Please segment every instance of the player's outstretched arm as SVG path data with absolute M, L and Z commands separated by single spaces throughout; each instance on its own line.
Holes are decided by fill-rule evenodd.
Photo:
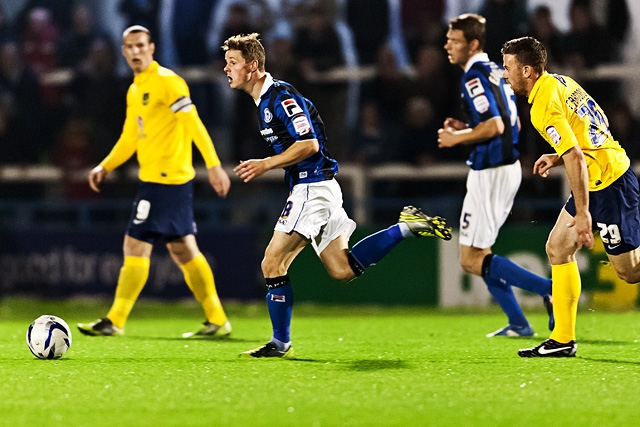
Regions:
M 88 178 L 89 184 L 92 190 L 99 193 L 100 191 L 99 187 L 101 183 L 104 179 L 108 173 L 101 164 L 92 169 L 89 173 Z
M 220 165 L 208 168 L 208 174 L 209 182 L 216 192 L 220 197 L 226 197 L 229 191 L 230 187 L 230 179 L 228 175 Z

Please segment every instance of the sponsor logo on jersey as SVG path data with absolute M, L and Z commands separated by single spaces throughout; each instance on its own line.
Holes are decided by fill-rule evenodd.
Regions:
M 303 112 L 302 108 L 296 103 L 295 99 L 290 98 L 281 102 L 281 104 L 285 111 L 288 117 L 292 117 Z
M 263 118 L 265 123 L 269 123 L 273 118 L 273 114 L 271 112 L 268 108 L 265 108 L 263 111 Z
M 150 94 L 148 93 L 144 93 L 142 99 L 142 103 L 144 106 L 148 105 L 149 101 Z
M 474 98 L 473 99 L 473 103 L 475 108 L 478 112 L 482 114 L 489 110 L 490 105 L 489 101 L 485 95 L 481 95 Z
M 470 97 L 473 98 L 485 92 L 481 82 L 479 78 L 475 78 L 465 83 L 465 87 Z
M 300 135 L 304 135 L 310 132 L 311 131 L 311 127 L 309 122 L 306 116 L 302 115 L 293 119 L 292 123 L 293 123 L 296 133 Z
M 545 130 L 548 135 L 553 143 L 557 146 L 560 142 L 561 140 L 561 136 L 557 130 L 554 126 L 548 126 Z

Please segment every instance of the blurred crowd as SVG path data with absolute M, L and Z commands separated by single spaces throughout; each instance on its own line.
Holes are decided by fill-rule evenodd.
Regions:
M 230 91 L 222 70 L 224 59 L 219 45 L 231 34 L 259 32 L 267 51 L 267 69 L 273 76 L 290 82 L 315 102 L 327 126 L 330 152 L 339 160 L 375 164 L 397 161 L 421 166 L 444 161 L 464 162 L 467 153 L 462 149 L 438 149 L 437 131 L 446 116 L 461 118 L 459 80 L 463 70 L 449 64 L 443 47 L 447 28 L 447 0 L 63 0 L 24 0 L 20 9 L 10 20 L 0 1 L 0 164 L 55 164 L 72 171 L 96 164 L 108 153 L 120 134 L 125 112 L 125 94 L 133 76 L 121 63 L 118 34 L 128 25 L 145 24 L 155 37 L 157 61 L 177 71 L 196 69 L 201 73 L 183 73 L 191 88 L 192 96 L 224 162 L 234 165 L 238 160 L 268 154 L 268 148 L 257 132 L 255 106 L 249 96 Z M 494 62 L 501 63 L 500 48 L 504 41 L 523 35 L 532 35 L 542 41 L 550 52 L 550 70 L 593 68 L 601 64 L 619 62 L 632 20 L 625 0 L 570 0 L 568 32 L 556 29 L 551 8 L 543 5 L 531 10 L 525 0 L 483 0 L 474 11 L 487 17 L 487 51 Z M 622 92 L 620 82 L 614 79 L 581 82 L 607 112 L 612 132 L 635 160 L 640 160 L 640 126 Z M 548 149 L 529 124 L 527 101 L 521 99 L 520 114 L 523 130 L 521 148 L 525 165 Z M 118 22 L 105 18 L 105 4 L 116 12 Z

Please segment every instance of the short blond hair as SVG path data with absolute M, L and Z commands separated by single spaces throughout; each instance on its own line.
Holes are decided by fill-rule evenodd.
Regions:
M 229 38 L 223 43 L 222 48 L 224 52 L 231 50 L 239 50 L 246 62 L 257 61 L 259 71 L 265 71 L 265 65 L 266 57 L 265 50 L 259 39 L 259 33 L 252 33 L 247 35 L 243 34 L 236 35 Z

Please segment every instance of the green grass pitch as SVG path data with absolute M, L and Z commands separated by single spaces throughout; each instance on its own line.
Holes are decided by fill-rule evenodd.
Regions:
M 74 327 L 78 321 L 89 321 L 105 313 L 109 301 L 75 301 L 46 302 L 11 298 L 0 303 L 0 426 L 261 426 L 559 426 L 629 426 L 638 424 L 640 380 L 640 314 L 636 312 L 615 314 L 584 311 L 578 317 L 579 355 L 574 359 L 519 359 L 517 349 L 535 345 L 548 336 L 545 313 L 539 312 L 529 315 L 539 338 L 485 338 L 484 334 L 504 325 L 506 319 L 497 310 L 478 313 L 444 313 L 425 308 L 335 307 L 296 306 L 292 330 L 296 360 L 239 360 L 238 353 L 265 343 L 271 332 L 265 305 L 226 305 L 234 329 L 232 338 L 224 341 L 184 340 L 179 336 L 201 322 L 201 313 L 195 303 L 138 302 L 128 324 L 125 338 L 83 337 Z M 31 355 L 24 340 L 28 323 L 43 313 L 62 316 L 73 328 L 73 345 L 67 354 L 58 361 L 38 360 Z

